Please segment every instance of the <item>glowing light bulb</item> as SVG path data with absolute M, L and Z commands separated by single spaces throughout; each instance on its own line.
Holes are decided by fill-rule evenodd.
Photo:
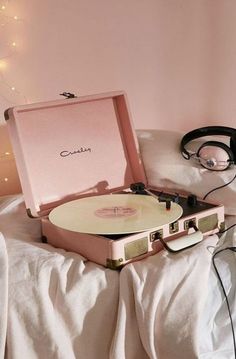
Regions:
M 8 180 L 7 176 L 6 178 L 5 176 L 4 181 L 7 182 Z
M 10 152 L 5 152 L 6 157 L 7 156 L 10 155 Z
M 0 61 L 0 70 L 2 70 L 6 68 L 7 66 L 6 62 L 1 60 Z
M 16 92 L 11 96 L 22 95 L 16 87 L 11 85 L 6 79 L 5 81 L 5 74 L 3 70 L 4 70 L 9 67 L 8 58 L 12 57 L 17 51 L 19 46 L 22 44 L 17 42 L 18 38 L 15 38 L 17 40 L 14 40 L 14 37 L 8 43 L 8 49 L 6 49 L 6 53 L 0 54 L 0 79 L 4 86 L 7 87 L 11 91 Z M 20 16 L 19 17 L 16 13 L 11 15 L 12 14 L 8 14 L 8 7 L 10 0 L 1 0 L 0 3 L 0 29 L 3 29 L 4 26 L 10 27 L 14 21 L 19 21 L 19 22 L 23 21 Z M 4 156 L 9 156 L 10 153 L 5 153 Z M 3 181 L 3 177 L 2 180 L 0 177 L 0 181 Z M 0 158 L 3 157 L 0 154 Z

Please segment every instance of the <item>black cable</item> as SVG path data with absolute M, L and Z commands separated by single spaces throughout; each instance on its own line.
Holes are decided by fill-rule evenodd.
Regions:
M 236 247 L 226 247 L 214 253 L 212 259 L 214 268 L 219 281 L 222 288 L 223 292 L 225 298 L 228 311 L 230 320 L 231 327 L 233 340 L 234 354 L 235 359 L 236 359 L 236 347 L 235 334 L 234 330 L 233 321 L 230 308 L 228 297 L 225 289 L 221 278 L 215 263 L 215 256 L 220 253 L 224 251 L 229 250 L 235 252 L 236 252 Z M 234 226 L 236 225 L 235 223 L 234 225 L 228 228 L 227 230 L 228 230 Z
M 236 226 L 236 223 L 234 224 L 224 230 L 218 232 L 221 234 L 224 233 L 229 230 L 235 226 Z
M 208 195 L 212 193 L 212 192 L 225 187 L 232 183 L 236 178 L 236 173 L 233 178 L 227 183 L 225 184 L 215 188 L 209 191 L 203 198 L 204 201 Z

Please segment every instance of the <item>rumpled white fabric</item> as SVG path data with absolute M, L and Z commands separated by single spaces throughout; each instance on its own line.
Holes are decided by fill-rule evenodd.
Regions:
M 128 265 L 122 271 L 120 277 L 120 299 L 117 326 L 111 355 L 115 358 L 128 358 L 189 359 L 198 358 L 199 328 L 199 321 L 201 317 L 206 299 L 209 274 L 211 267 L 211 253 L 208 247 L 216 245 L 217 237 L 213 235 L 194 248 L 189 249 L 177 255 L 162 251 L 159 255 L 153 256 L 145 260 Z
M 30 243 L 13 239 L 7 243 L 9 259 L 9 301 L 7 351 L 7 358 L 110 358 L 176 358 L 183 358 L 183 350 L 187 359 L 197 358 L 199 337 L 198 332 L 199 322 L 206 299 L 209 274 L 211 266 L 211 252 L 206 248 L 216 244 L 217 237 L 213 236 L 198 246 L 176 256 L 165 252 L 142 261 L 128 265 L 119 273 L 102 267 L 90 262 L 76 254 L 54 249 L 45 244 Z
M 107 359 L 147 359 L 193 359 L 233 359 L 232 335 L 221 289 L 212 267 L 212 253 L 218 245 L 236 244 L 235 230 L 230 231 L 219 241 L 216 235 L 209 237 L 196 246 L 176 255 L 163 251 L 144 260 L 127 265 L 121 272 L 109 270 L 89 261 L 77 254 L 54 248 L 46 244 L 40 243 L 40 226 L 38 222 L 28 218 L 23 210 L 24 206 L 23 200 L 21 196 L 7 199 L 7 204 L 0 201 L 0 227 L 6 241 L 8 258 L 5 250 L 1 252 L 1 268 L 5 268 L 8 259 L 8 290 L 6 289 L 7 277 L 3 269 L 0 273 L 0 284 L 5 283 L 5 296 L 1 296 L 1 302 L 8 295 L 8 316 L 6 299 L 0 307 L 1 329 L 3 336 L 7 326 L 7 338 L 6 359 L 39 359 L 43 358 L 54 359 Z M 218 259 L 222 277 L 227 285 L 235 322 L 235 258 L 235 254 L 228 260 L 229 253 Z M 2 339 L 0 350 L 4 353 L 4 343 Z
M 199 331 L 201 334 L 199 340 L 199 359 L 234 359 L 235 357 L 233 347 L 233 338 L 230 324 L 229 315 L 221 286 L 212 265 L 209 277 L 207 291 L 207 299 L 204 308 L 204 312 L 200 319 Z M 234 331 L 236 335 L 236 253 L 229 250 L 227 250 L 216 255 L 215 259 L 215 263 L 225 289 L 228 299 L 234 327 Z M 222 236 L 217 247 L 214 251 L 214 253 L 222 249 L 229 247 L 236 247 L 236 228 L 235 226 Z M 227 228 L 236 223 L 236 216 L 228 216 L 226 221 L 227 225 Z
M 9 303 L 7 349 L 7 358 L 27 358 L 31 359 L 42 358 L 107 358 L 117 318 L 118 292 L 118 272 L 109 270 L 90 262 L 76 254 L 54 249 L 45 244 L 33 244 L 12 240 L 8 247 L 10 269 L 9 276 Z
M 7 320 L 8 300 L 8 260 L 6 246 L 4 238 L 2 234 L 0 232 L 0 358 L 3 358 L 4 356 L 6 338 L 7 324 Z

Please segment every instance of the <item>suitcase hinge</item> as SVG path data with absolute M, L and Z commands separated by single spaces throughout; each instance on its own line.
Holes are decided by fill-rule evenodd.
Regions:
M 28 217 L 32 218 L 36 218 L 38 217 L 33 216 L 31 212 L 31 210 L 32 209 L 28 208 L 26 210 Z

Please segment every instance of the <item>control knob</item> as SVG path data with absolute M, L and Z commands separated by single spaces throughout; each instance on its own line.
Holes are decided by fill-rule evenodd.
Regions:
M 187 199 L 187 203 L 190 207 L 194 207 L 197 206 L 198 203 L 197 196 L 193 194 L 189 194 L 191 195 L 188 195 Z

